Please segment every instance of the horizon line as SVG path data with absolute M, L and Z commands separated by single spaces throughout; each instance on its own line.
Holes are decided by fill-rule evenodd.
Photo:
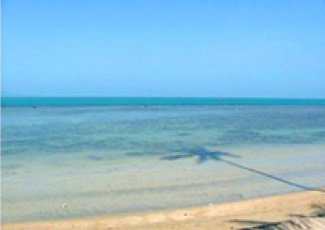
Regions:
M 99 95 L 1 95 L 1 98 L 37 98 L 35 97 L 44 98 L 171 98 L 192 99 L 288 99 L 315 100 L 325 100 L 325 98 L 317 97 L 294 97 L 272 96 L 147 96 L 149 95 L 143 96 L 125 95 L 121 96 Z

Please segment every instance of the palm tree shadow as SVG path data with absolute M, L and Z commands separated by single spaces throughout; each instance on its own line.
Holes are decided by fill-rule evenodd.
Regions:
M 230 220 L 230 222 L 248 225 L 250 225 L 250 227 L 240 228 L 240 230 L 266 229 L 288 229 L 282 224 L 289 223 L 290 223 L 290 226 L 295 226 L 294 230 L 295 229 L 314 229 L 315 226 L 312 224 L 319 222 L 318 226 L 322 225 L 323 227 L 323 224 L 316 219 L 313 218 L 324 218 L 325 216 L 325 208 L 324 204 L 315 204 L 311 206 L 313 210 L 311 214 L 307 215 L 296 215 L 298 214 L 288 215 L 291 217 L 302 219 L 303 221 L 298 222 L 290 219 L 285 221 L 279 222 L 258 221 L 258 220 L 236 219 Z M 315 220 L 311 221 L 310 222 L 310 218 L 312 218 Z
M 187 148 L 175 151 L 181 153 L 162 157 L 159 159 L 164 160 L 178 160 L 195 157 L 197 158 L 197 164 L 201 164 L 209 160 L 220 161 L 232 166 L 260 175 L 291 186 L 304 190 L 325 192 L 324 190 L 315 188 L 308 187 L 303 185 L 299 184 L 293 182 L 270 174 L 253 168 L 242 165 L 230 160 L 224 159 L 228 157 L 233 158 L 240 158 L 240 155 L 231 154 L 227 152 L 216 150 L 218 151 L 210 151 L 203 147 L 197 147 L 199 148 L 185 149 Z
M 186 158 L 197 157 L 197 164 L 201 164 L 209 160 L 222 161 L 223 159 L 221 158 L 225 157 L 240 158 L 240 156 L 238 155 L 231 154 L 227 152 L 219 151 L 209 151 L 202 147 L 197 148 L 188 149 L 186 148 L 179 150 L 175 151 L 181 153 L 162 157 L 161 159 L 164 160 L 175 160 L 182 159 Z
M 325 203 L 320 203 L 322 204 L 315 204 L 311 205 L 311 207 L 313 211 L 308 215 L 295 214 L 289 215 L 292 217 L 316 217 L 325 218 Z

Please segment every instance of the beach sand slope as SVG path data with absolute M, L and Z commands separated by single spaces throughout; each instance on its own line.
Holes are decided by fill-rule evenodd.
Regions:
M 325 229 L 325 193 L 321 191 L 307 191 L 294 193 L 229 203 L 216 205 L 212 204 L 206 206 L 194 207 L 175 210 L 148 212 L 134 214 L 116 215 L 96 217 L 42 221 L 24 222 L 2 223 L 2 229 L 7 230 L 23 230 L 27 229 L 40 230 L 46 229 L 57 230 L 62 230 L 81 229 L 85 230 L 104 229 L 155 229 L 214 229 L 218 230 L 237 229 Z

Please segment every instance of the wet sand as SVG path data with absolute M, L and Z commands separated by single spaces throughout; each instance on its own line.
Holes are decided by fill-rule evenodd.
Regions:
M 325 207 L 325 193 L 321 191 L 305 191 L 294 193 L 254 199 L 215 205 L 213 204 L 202 206 L 173 210 L 149 212 L 135 213 L 130 214 L 80 218 L 43 221 L 2 223 L 2 229 L 8 230 L 12 230 L 35 229 L 33 230 L 54 229 L 66 230 L 75 229 L 82 229 L 86 230 L 95 229 L 218 229 L 242 229 L 266 225 L 270 226 L 282 223 L 289 226 L 296 222 L 305 224 L 313 227 L 313 229 L 321 229 L 325 223 L 324 219 Z

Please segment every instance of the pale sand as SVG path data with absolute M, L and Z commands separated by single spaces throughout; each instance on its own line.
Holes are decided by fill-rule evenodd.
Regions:
M 296 223 L 301 223 L 307 225 L 314 226 L 310 229 L 325 229 L 324 213 L 325 211 L 325 193 L 318 191 L 307 191 L 275 196 L 222 204 L 163 211 L 138 213 L 134 214 L 118 215 L 57 220 L 26 222 L 2 223 L 2 229 L 31 229 L 35 230 L 46 229 L 56 230 L 75 229 L 91 230 L 96 229 L 217 229 L 241 229 L 247 227 L 252 227 L 269 223 L 282 222 L 283 229 L 296 229 L 291 227 Z

